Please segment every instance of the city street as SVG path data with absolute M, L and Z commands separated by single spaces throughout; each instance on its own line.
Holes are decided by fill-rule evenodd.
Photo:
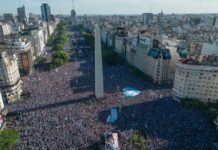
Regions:
M 81 49 L 83 55 L 74 58 L 64 65 L 55 70 L 47 71 L 41 71 L 37 70 L 31 75 L 22 78 L 24 90 L 31 92 L 31 97 L 22 103 L 9 105 L 9 110 L 20 115 L 11 119 L 7 126 L 18 129 L 20 136 L 18 143 L 14 148 L 16 150 L 30 149 L 69 150 L 87 149 L 92 145 L 100 141 L 104 132 L 116 130 L 120 133 L 121 137 L 120 139 L 121 149 L 126 150 L 131 150 L 131 145 L 129 139 L 132 132 L 136 129 L 140 129 L 145 137 L 149 150 L 189 150 L 204 149 L 217 140 L 218 136 L 216 129 L 213 125 L 209 124 L 206 118 L 199 112 L 195 110 L 186 109 L 172 99 L 171 94 L 172 85 L 155 85 L 151 83 L 146 83 L 139 78 L 135 76 L 130 66 L 119 60 L 117 66 L 103 65 L 104 77 L 105 99 L 97 100 L 94 97 L 94 59 L 93 50 L 87 47 L 86 41 L 77 42 L 74 47 Z M 120 111 L 118 116 L 118 120 L 115 124 L 111 125 L 106 122 L 108 116 L 112 107 L 119 107 Z M 122 93 L 122 89 L 129 86 L 137 89 L 141 91 L 140 95 L 133 98 L 124 97 Z M 71 45 L 71 40 L 69 37 L 69 41 L 65 44 L 65 50 L 70 53 Z M 51 51 L 48 51 L 47 58 L 51 57 Z

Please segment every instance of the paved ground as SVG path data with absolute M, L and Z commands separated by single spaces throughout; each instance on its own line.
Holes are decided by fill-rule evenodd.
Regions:
M 94 63 L 92 50 L 87 49 L 82 51 L 84 52 L 84 57 L 79 57 L 76 62 L 72 61 L 62 66 L 58 70 L 48 71 L 36 71 L 33 75 L 23 78 L 25 90 L 31 91 L 31 98 L 22 103 L 11 105 L 9 107 L 12 112 L 20 112 L 20 115 L 11 119 L 9 126 L 17 128 L 20 133 L 20 139 L 14 149 L 49 149 L 53 150 L 58 149 L 74 150 L 83 149 L 88 149 L 89 146 L 101 140 L 101 135 L 106 131 L 116 130 L 120 132 L 121 136 L 121 149 L 130 150 L 131 148 L 129 141 L 130 134 L 136 129 L 140 129 L 146 139 L 146 143 L 150 150 L 199 150 L 207 148 L 209 144 L 218 139 L 218 134 L 214 126 L 210 125 L 200 112 L 183 108 L 170 97 L 171 89 L 169 85 L 158 86 L 151 83 L 145 83 L 135 76 L 128 65 L 124 64 L 120 61 L 119 65 L 115 66 L 110 66 L 104 65 L 104 77 L 105 93 L 106 99 L 97 101 L 93 98 L 94 82 Z M 115 106 L 121 108 L 118 122 L 113 125 L 106 124 L 106 121 L 110 108 Z M 121 91 L 125 86 L 130 86 L 138 89 L 142 91 L 141 95 L 134 98 L 127 98 L 122 95 Z M 64 47 L 69 48 L 69 43 Z

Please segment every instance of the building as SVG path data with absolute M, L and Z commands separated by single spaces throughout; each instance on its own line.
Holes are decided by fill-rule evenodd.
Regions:
M 13 23 L 14 25 L 16 21 L 15 22 L 15 18 L 13 14 L 9 13 L 5 13 L 4 15 L 3 13 L 4 21 Z
M 121 148 L 120 147 L 119 140 L 119 136 L 117 132 L 113 132 L 109 133 L 104 133 L 105 141 L 105 150 L 120 150 Z
M 32 42 L 31 43 L 33 49 L 33 53 L 34 59 L 39 56 L 42 55 L 43 51 L 44 53 L 45 47 L 45 41 L 44 36 L 43 29 L 31 29 L 33 30 L 29 30 L 21 32 L 20 31 L 21 39 L 25 39 L 23 40 L 27 39 Z
M 25 8 L 25 6 L 24 6 L 17 8 L 18 18 L 18 22 L 23 23 L 27 23 L 28 22 L 28 18 Z
M 127 36 L 126 28 L 124 27 L 117 27 L 117 31 L 115 37 L 115 49 L 116 53 L 120 55 L 122 57 L 126 58 L 126 47 L 128 35 Z
M 143 13 L 142 17 L 143 15 L 143 25 L 150 25 L 152 22 L 153 18 L 153 14 L 151 13 Z
M 19 99 L 21 99 L 20 98 L 22 91 L 22 85 L 21 87 L 22 82 L 20 76 L 18 67 L 15 55 L 11 55 L 5 52 L 1 52 L 0 57 L 0 90 L 1 90 L 4 102 L 11 103 Z
M 132 43 L 129 43 L 128 41 L 127 48 L 127 55 L 126 59 L 128 63 L 137 68 L 144 73 L 146 73 L 146 59 L 145 59 L 148 53 L 149 48 L 151 48 L 153 43 L 152 40 L 154 40 L 150 37 L 141 36 L 138 38 L 133 40 Z
M 0 43 L 0 51 L 7 51 L 11 54 L 15 54 L 17 58 L 17 60 L 18 66 L 20 70 L 25 72 L 26 73 L 32 73 L 33 69 L 34 62 L 33 53 L 33 49 L 30 41 L 25 40 L 27 39 L 16 38 L 14 39 L 6 40 Z
M 7 23 L 1 23 L 0 21 L 0 39 L 4 37 L 5 36 L 12 34 L 13 30 L 11 25 Z
M 173 96 L 175 100 L 179 101 L 183 98 L 197 99 L 199 100 L 211 102 L 218 102 L 218 67 L 214 66 L 208 66 L 191 64 L 179 63 L 177 65 L 173 90 Z
M 143 35 L 138 35 L 138 38 L 134 39 L 131 44 L 128 41 L 127 47 L 126 58 L 127 62 L 141 71 L 152 78 L 154 83 L 160 84 L 169 80 L 169 72 L 171 60 L 171 54 L 169 49 L 163 48 L 159 48 L 159 42 L 156 40 L 152 38 L 154 37 Z
M 41 6 L 41 11 L 42 21 L 49 22 L 51 21 L 51 12 L 50 7 L 47 3 L 43 3 Z
M 166 81 L 168 81 L 169 70 L 170 66 L 171 56 L 169 49 L 159 48 L 151 48 L 148 53 L 145 59 L 146 60 L 146 64 L 145 69 L 146 74 L 152 78 L 154 83 L 156 83 L 160 84 Z
M 73 9 L 71 12 L 72 25 L 77 25 L 76 11 Z

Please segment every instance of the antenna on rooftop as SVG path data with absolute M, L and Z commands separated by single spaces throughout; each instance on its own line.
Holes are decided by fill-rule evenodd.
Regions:
M 74 10 L 75 10 L 74 0 L 72 0 L 73 11 Z

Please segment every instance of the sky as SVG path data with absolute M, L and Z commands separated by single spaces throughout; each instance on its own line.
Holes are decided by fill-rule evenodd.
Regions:
M 156 13 L 163 11 L 165 13 L 178 13 L 182 14 L 187 13 L 218 13 L 218 0 L 74 0 L 75 8 L 77 14 L 135 14 L 141 14 L 145 12 L 149 12 Z M 12 13 L 17 14 L 17 7 L 25 5 L 27 12 L 30 13 L 40 14 L 40 7 L 42 3 L 47 3 L 51 6 L 51 10 L 52 14 L 70 14 L 70 12 L 73 7 L 72 0 L 0 0 L 0 14 L 7 13 Z

